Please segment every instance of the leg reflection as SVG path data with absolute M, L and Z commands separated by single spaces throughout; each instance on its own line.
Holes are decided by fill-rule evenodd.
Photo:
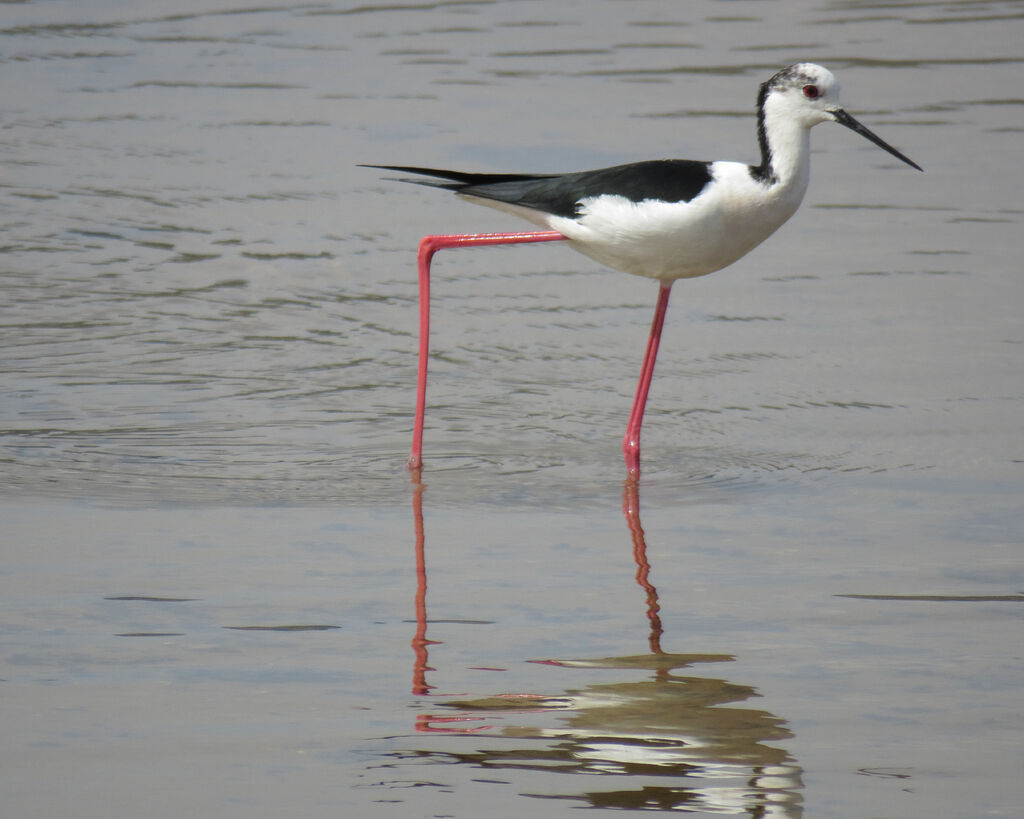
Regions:
M 650 623 L 649 646 L 652 654 L 664 654 L 661 645 L 662 625 L 659 613 L 658 591 L 649 579 L 651 567 L 647 557 L 647 549 L 644 531 L 641 524 L 639 508 L 639 488 L 636 480 L 629 479 L 625 481 L 623 497 L 623 511 L 632 539 L 634 559 L 637 565 L 636 581 L 646 593 L 647 616 Z
M 415 539 L 415 556 L 417 587 L 414 603 L 417 628 L 411 645 L 415 653 L 412 694 L 427 695 L 432 687 L 426 682 L 426 672 L 434 669 L 429 667 L 428 646 L 437 642 L 426 639 L 427 623 L 426 605 L 427 581 L 425 555 L 425 534 L 423 516 L 423 494 L 425 487 L 420 481 L 420 470 L 413 470 L 413 504 Z
M 427 639 L 427 587 L 423 506 L 424 488 L 414 470 L 412 505 L 414 514 L 416 575 L 413 695 L 428 698 L 430 711 L 415 716 L 415 744 L 389 752 L 381 769 L 391 772 L 378 783 L 392 795 L 413 781 L 451 793 L 453 780 L 467 794 L 498 781 L 513 783 L 518 793 L 537 799 L 565 801 L 573 805 L 624 810 L 675 810 L 693 813 L 742 815 L 758 819 L 798 819 L 802 814 L 802 769 L 783 747 L 792 736 L 783 719 L 751 703 L 761 695 L 752 687 L 707 674 L 686 671 L 694 666 L 731 663 L 735 658 L 726 654 L 676 654 L 663 651 L 659 593 L 652 582 L 636 481 L 626 483 L 622 502 L 636 564 L 635 580 L 645 592 L 648 652 L 626 656 L 539 659 L 531 661 L 547 668 L 535 685 L 547 693 L 479 691 L 458 696 L 439 696 L 427 680 L 429 647 L 438 642 Z M 445 765 L 446 777 L 443 787 L 423 772 L 422 765 Z

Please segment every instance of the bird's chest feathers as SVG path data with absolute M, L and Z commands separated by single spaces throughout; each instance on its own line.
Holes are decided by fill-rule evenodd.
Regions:
M 550 226 L 572 239 L 578 250 L 614 268 L 662 280 L 705 275 L 731 264 L 763 241 L 791 216 L 798 207 L 806 186 L 781 183 L 765 185 L 752 179 L 745 166 L 734 163 L 716 163 L 714 182 L 690 202 L 668 202 L 652 199 L 636 202 L 621 196 L 601 196 L 581 201 L 577 218 L 552 220 Z

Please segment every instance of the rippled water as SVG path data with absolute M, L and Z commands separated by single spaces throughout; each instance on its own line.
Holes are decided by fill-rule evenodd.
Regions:
M 19 816 L 202 815 L 561 815 L 574 806 L 761 816 L 1015 816 L 1024 797 L 1019 788 L 1022 430 L 1020 180 L 1024 14 L 1018 2 L 521 2 L 367 3 L 54 2 L 0 2 L 0 450 L 6 522 L 1 671 L 12 712 L 0 749 L 3 786 Z M 849 110 L 925 168 L 920 175 L 842 128 L 815 129 L 812 186 L 799 214 L 763 247 L 727 271 L 675 287 L 644 431 L 644 474 L 637 497 L 622 497 L 621 440 L 655 297 L 655 285 L 606 270 L 558 245 L 442 252 L 435 258 L 433 351 L 422 493 L 403 469 L 411 432 L 417 324 L 414 249 L 422 234 L 518 229 L 516 220 L 356 166 L 368 162 L 552 173 L 661 156 L 753 160 L 755 86 L 782 65 L 807 58 L 837 71 Z

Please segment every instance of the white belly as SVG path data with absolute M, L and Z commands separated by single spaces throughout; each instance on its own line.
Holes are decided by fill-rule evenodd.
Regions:
M 541 226 L 556 230 L 566 236 L 574 249 L 611 268 L 633 274 L 667 281 L 710 274 L 735 262 L 771 235 L 798 209 L 806 187 L 806 177 L 793 179 L 787 184 L 764 185 L 752 179 L 745 164 L 718 161 L 711 166 L 713 181 L 691 202 L 667 202 L 656 200 L 634 202 L 622 196 L 604 196 L 581 200 L 581 213 L 574 218 L 551 215 L 482 199 L 474 201 L 518 214 Z

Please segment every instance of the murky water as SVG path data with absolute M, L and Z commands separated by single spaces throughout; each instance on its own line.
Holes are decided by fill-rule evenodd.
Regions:
M 1021 165 L 1024 11 L 1018 2 L 462 2 L 414 4 L 135 2 L 0 2 L 0 455 L 3 489 L 0 790 L 7 814 L 21 816 L 560 816 L 578 807 L 756 816 L 1019 816 L 1023 607 Z M 812 185 L 801 212 L 768 243 L 727 271 L 675 287 L 644 431 L 644 476 L 635 494 L 623 490 L 620 444 L 653 307 L 655 285 L 602 269 L 560 245 L 444 251 L 435 260 L 433 351 L 422 488 L 403 469 L 410 441 L 417 326 L 414 247 L 424 233 L 520 229 L 522 223 L 431 190 L 391 183 L 360 161 L 554 173 L 659 156 L 755 159 L 752 108 L 757 84 L 782 65 L 807 58 L 837 71 L 849 110 L 925 168 L 920 175 L 842 128 L 815 129 Z

